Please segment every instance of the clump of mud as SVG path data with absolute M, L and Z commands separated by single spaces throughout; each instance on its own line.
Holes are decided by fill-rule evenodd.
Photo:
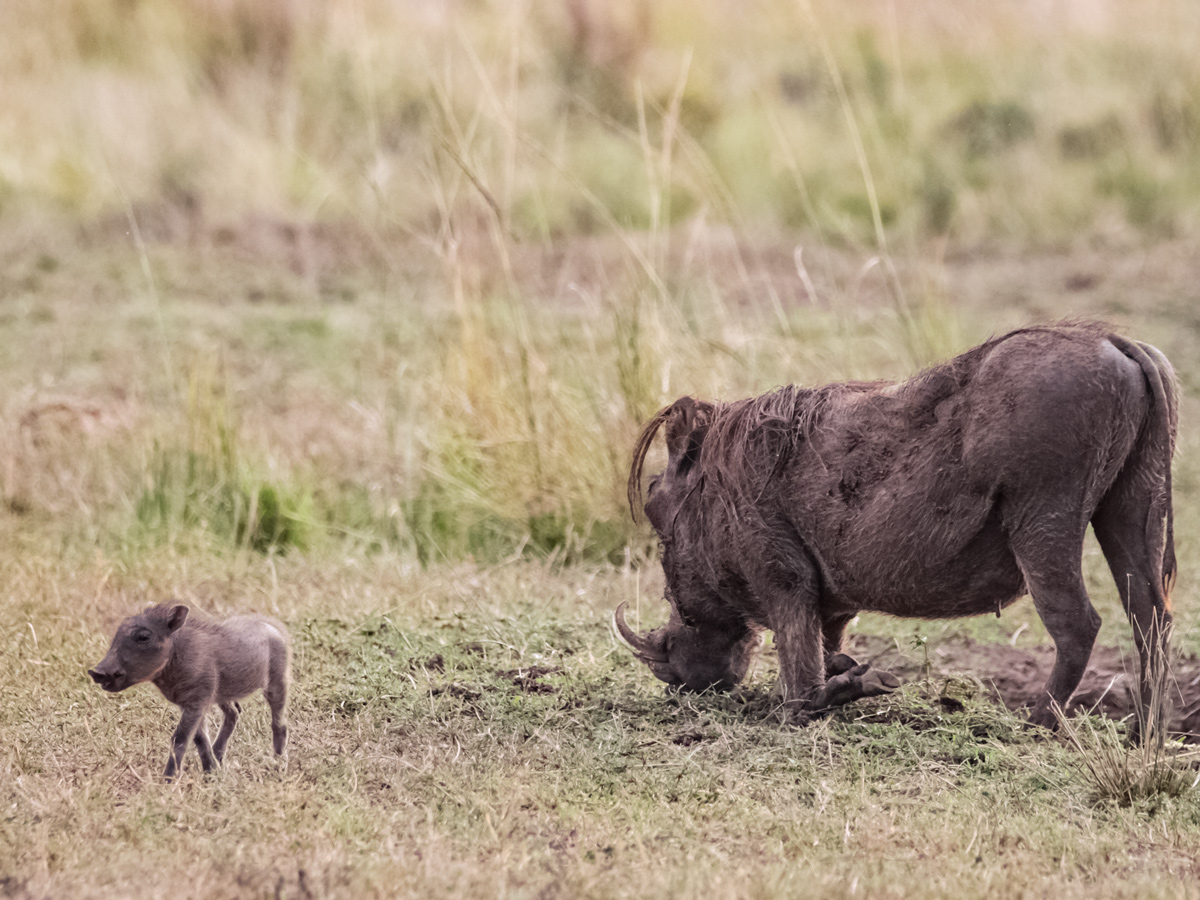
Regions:
M 1044 687 L 1055 658 L 1054 647 L 1018 648 L 1003 644 L 980 643 L 968 638 L 952 638 L 929 647 L 926 660 L 901 651 L 894 641 L 871 635 L 854 635 L 848 642 L 848 652 L 859 660 L 886 669 L 908 681 L 926 677 L 968 676 L 978 679 L 991 696 L 1012 711 L 1032 706 Z M 1067 707 L 1067 713 L 1091 712 L 1119 720 L 1135 714 L 1136 654 L 1126 654 L 1116 647 L 1095 647 L 1086 674 Z M 1200 743 L 1200 658 L 1185 656 L 1174 660 L 1170 681 L 1171 707 L 1170 731 L 1186 736 L 1188 743 Z

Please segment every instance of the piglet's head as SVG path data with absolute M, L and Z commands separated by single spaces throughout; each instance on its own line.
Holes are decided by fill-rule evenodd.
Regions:
M 104 659 L 87 673 L 104 691 L 117 692 L 136 684 L 153 679 L 169 662 L 173 636 L 185 623 L 189 610 L 183 605 L 167 603 L 151 607 L 137 615 L 125 619 L 119 626 Z

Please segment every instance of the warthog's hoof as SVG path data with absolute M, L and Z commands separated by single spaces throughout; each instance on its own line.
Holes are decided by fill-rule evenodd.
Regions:
M 864 692 L 862 696 L 867 697 L 893 692 L 901 686 L 901 680 L 894 674 L 886 670 L 872 668 L 862 676 L 861 681 Z
M 840 675 L 858 666 L 860 664 L 850 656 L 844 653 L 839 652 L 832 655 L 826 660 L 826 670 L 825 674 L 827 679 Z
M 829 679 L 812 704 L 813 709 L 825 709 L 846 704 L 862 698 L 876 696 L 893 691 L 900 686 L 900 680 L 893 674 L 885 670 L 872 668 L 868 665 L 861 664 Z
M 1031 726 L 1043 727 L 1056 732 L 1060 726 L 1059 709 L 1047 699 L 1037 703 L 1029 714 L 1028 721 Z

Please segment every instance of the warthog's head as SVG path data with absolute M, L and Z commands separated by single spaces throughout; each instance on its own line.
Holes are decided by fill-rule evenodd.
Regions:
M 701 457 L 715 406 L 686 396 L 660 412 L 646 425 L 636 445 L 628 488 L 629 500 L 634 516 L 641 505 L 662 544 L 663 564 L 672 611 L 667 624 L 640 636 L 629 627 L 624 618 L 624 603 L 614 612 L 614 624 L 621 637 L 660 680 L 687 690 L 729 690 L 742 680 L 762 640 L 760 635 L 746 626 L 733 610 L 716 610 L 703 622 L 693 621 L 680 612 L 680 599 L 687 611 L 706 605 L 708 591 L 697 591 L 696 569 L 701 560 L 689 557 L 696 544 L 694 507 L 689 507 L 702 485 Z M 645 457 L 657 432 L 664 426 L 668 456 L 665 471 L 651 478 L 642 504 L 641 476 Z
M 171 638 L 187 620 L 188 606 L 163 604 L 126 619 L 119 625 L 105 658 L 87 673 L 106 691 L 115 692 L 154 678 L 166 665 L 170 658 Z
M 622 602 L 614 612 L 614 624 L 621 637 L 658 679 L 687 691 L 730 690 L 743 679 L 762 641 L 761 635 L 742 625 L 730 631 L 714 627 L 685 625 L 674 607 L 667 625 L 639 635 L 625 622 L 624 612 L 626 604 Z

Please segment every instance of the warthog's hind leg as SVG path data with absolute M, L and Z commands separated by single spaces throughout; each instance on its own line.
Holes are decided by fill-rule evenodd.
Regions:
M 1055 644 L 1056 658 L 1044 691 L 1029 716 L 1033 724 L 1055 729 L 1058 723 L 1056 710 L 1065 709 L 1068 700 L 1079 684 L 1086 669 L 1101 622 L 1100 617 L 1092 605 L 1083 582 L 1081 567 L 1083 534 L 1047 535 L 1043 529 L 1031 529 L 1026 533 L 1015 534 L 1012 540 L 1012 547 L 1039 615 Z M 1032 521 L 1044 521 L 1042 517 L 1031 516 Z
M 1143 727 L 1153 729 L 1162 725 L 1172 618 L 1167 590 L 1174 571 L 1174 552 L 1167 501 L 1146 486 L 1158 483 L 1148 476 L 1140 480 L 1123 473 L 1091 519 L 1094 531 L 1110 567 L 1131 626 L 1140 661 L 1140 714 L 1133 719 L 1131 735 L 1137 741 Z

